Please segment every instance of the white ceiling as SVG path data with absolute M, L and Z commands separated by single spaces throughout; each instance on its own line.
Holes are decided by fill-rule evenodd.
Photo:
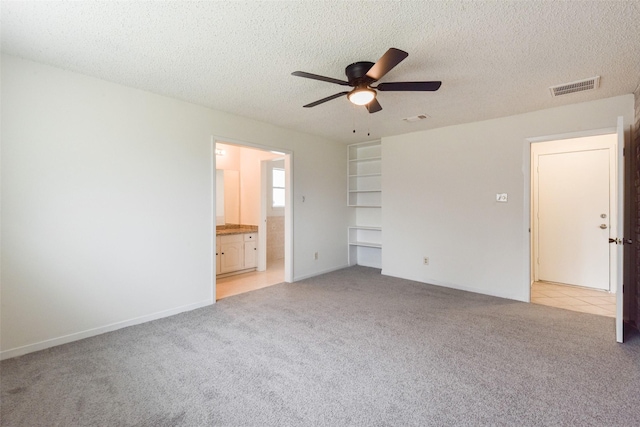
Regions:
M 464 2 L 460 1 L 342 2 L 254 2 L 17 2 L 1 1 L 1 44 L 3 52 L 178 99 L 343 142 L 364 141 L 386 136 L 527 112 L 572 103 L 632 93 L 640 82 L 640 0 L 607 2 L 518 1 Z M 384 109 L 370 116 L 363 107 L 353 107 L 344 96 L 311 109 L 301 106 L 344 90 L 343 86 L 291 76 L 296 69 L 345 80 L 344 68 L 354 61 L 376 61 L 390 46 L 405 50 L 410 56 L 383 78 L 381 82 L 439 80 L 444 83 L 438 92 L 380 92 L 378 98 Z M 552 98 L 547 87 L 599 75 L 601 79 L 599 90 Z M 414 123 L 403 122 L 402 118 L 425 113 L 432 118 Z

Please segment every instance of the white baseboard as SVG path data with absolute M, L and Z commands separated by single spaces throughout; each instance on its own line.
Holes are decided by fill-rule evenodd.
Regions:
M 305 275 L 299 276 L 294 276 L 293 282 L 294 281 L 295 282 L 309 278 L 324 274 L 342 269 L 349 267 L 348 263 L 343 265 L 337 267 L 333 267 L 328 269 L 313 273 Z
M 428 281 L 404 276 L 384 269 L 381 274 L 386 276 L 409 280 L 436 286 L 464 291 L 501 298 L 522 302 L 529 302 L 526 297 L 521 295 L 501 293 L 502 292 L 495 292 L 492 290 L 481 289 L 437 280 L 428 279 Z
M 3 360 L 42 350 L 52 347 L 72 342 L 135 325 L 163 318 L 204 307 L 214 303 L 213 299 L 208 299 L 199 302 L 178 307 L 147 315 L 90 329 L 83 331 L 66 335 L 11 349 L 0 351 L 0 360 Z

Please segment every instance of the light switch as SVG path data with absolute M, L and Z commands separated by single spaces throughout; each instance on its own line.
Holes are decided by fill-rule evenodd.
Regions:
M 496 196 L 496 201 L 506 203 L 508 200 L 508 194 L 506 193 L 497 193 Z

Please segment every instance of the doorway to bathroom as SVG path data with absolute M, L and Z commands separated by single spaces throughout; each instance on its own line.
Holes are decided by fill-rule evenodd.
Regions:
M 285 282 L 292 282 L 291 243 L 292 239 L 291 180 L 291 153 L 270 148 L 214 138 L 216 181 L 216 234 L 214 242 L 216 260 L 215 264 L 215 294 L 216 300 Z

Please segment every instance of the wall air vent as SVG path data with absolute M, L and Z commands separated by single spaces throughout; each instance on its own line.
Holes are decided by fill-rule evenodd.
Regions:
M 425 114 L 421 114 L 421 115 L 414 116 L 401 119 L 407 122 L 414 122 L 430 118 L 429 116 Z
M 585 91 L 597 89 L 599 85 L 600 76 L 597 76 L 590 78 L 565 84 L 553 86 L 549 88 L 553 97 L 555 97 L 572 93 Z

